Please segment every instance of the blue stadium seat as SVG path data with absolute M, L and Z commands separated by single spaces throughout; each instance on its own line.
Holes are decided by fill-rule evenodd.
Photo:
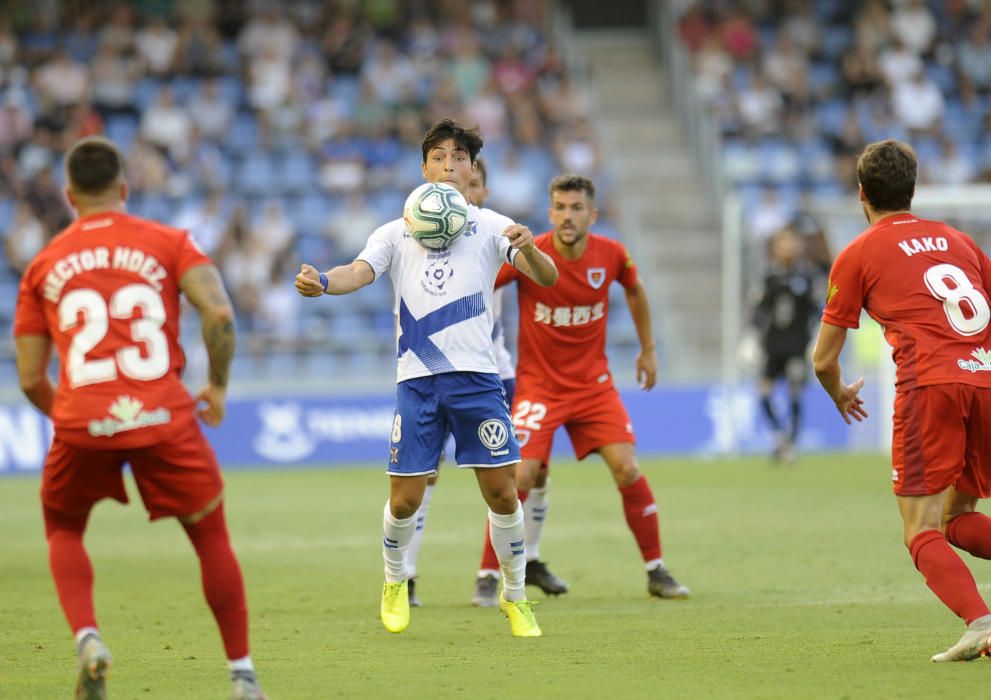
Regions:
M 838 135 L 842 132 L 844 123 L 847 115 L 848 106 L 845 101 L 838 99 L 833 99 L 822 102 L 816 109 L 816 115 L 818 122 L 820 131 L 825 135 Z
M 158 80 L 151 78 L 142 78 L 136 85 L 132 97 L 135 107 L 142 112 L 154 103 L 161 86 Z
M 139 123 L 136 117 L 122 114 L 115 114 L 108 117 L 105 124 L 105 135 L 122 149 L 125 153 L 129 151 L 138 132 L 139 128 Z
M 326 197 L 318 193 L 311 193 L 298 198 L 288 209 L 290 215 L 298 231 L 318 234 L 324 229 L 330 212 L 330 208 Z
M 815 61 L 810 64 L 808 75 L 809 87 L 813 94 L 822 94 L 832 88 L 839 83 L 841 76 L 834 63 L 823 61 Z
M 282 182 L 276 170 L 273 158 L 262 152 L 254 152 L 247 155 L 236 170 L 235 187 L 248 195 L 276 195 L 282 191 Z
M 282 190 L 294 194 L 307 193 L 315 190 L 317 181 L 317 169 L 313 157 L 302 151 L 294 150 L 288 152 L 282 160 L 279 177 L 282 181 Z
M 229 129 L 226 140 L 223 145 L 235 153 L 240 154 L 250 152 L 258 146 L 258 127 L 256 117 L 249 111 L 239 111 L 234 118 Z
M 830 25 L 824 31 L 822 35 L 822 51 L 828 58 L 837 59 L 853 45 L 854 38 L 854 32 L 852 26 L 840 25 Z

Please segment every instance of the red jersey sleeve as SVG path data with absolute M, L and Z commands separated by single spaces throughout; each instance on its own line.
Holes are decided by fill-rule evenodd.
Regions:
M 13 333 L 15 337 L 25 335 L 34 335 L 51 336 L 45 315 L 43 310 L 41 297 L 36 293 L 33 283 L 35 265 L 32 264 L 27 268 L 20 281 L 15 314 Z
M 494 286 L 495 288 L 499 288 L 519 279 L 523 275 L 514 265 L 504 264 L 500 269 L 497 275 Z
M 827 299 L 822 318 L 824 322 L 840 327 L 858 329 L 861 312 L 864 305 L 863 282 L 863 271 L 860 252 L 861 246 L 855 241 L 838 255 L 832 266 L 828 283 Z
M 176 280 L 181 280 L 182 276 L 191 268 L 201 265 L 213 264 L 211 259 L 201 250 L 193 240 L 188 231 L 182 231 L 183 235 L 181 238 L 180 246 L 176 256 Z
M 624 245 L 617 241 L 613 241 L 613 246 L 615 251 L 617 268 L 615 275 L 617 281 L 626 289 L 630 289 L 637 285 L 638 275 L 636 266 Z

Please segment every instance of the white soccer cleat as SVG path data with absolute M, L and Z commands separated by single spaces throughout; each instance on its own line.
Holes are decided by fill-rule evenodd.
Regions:
M 931 657 L 931 662 L 970 661 L 991 654 L 991 614 L 973 621 L 965 633 L 957 643 L 945 651 Z
M 103 700 L 107 697 L 106 690 L 106 679 L 109 674 L 112 661 L 110 653 L 100 638 L 97 634 L 89 634 L 84 637 L 79 647 L 79 673 L 75 696 L 76 700 Z

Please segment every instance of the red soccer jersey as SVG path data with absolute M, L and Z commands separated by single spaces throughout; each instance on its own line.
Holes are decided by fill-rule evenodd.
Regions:
M 897 366 L 896 388 L 901 391 L 925 385 L 959 383 L 991 387 L 991 308 L 988 291 L 991 287 L 991 262 L 970 237 L 940 222 L 919 219 L 908 213 L 885 217 L 854 240 L 840 254 L 833 264 L 823 321 L 840 327 L 857 328 L 862 307 L 882 326 Z
M 535 245 L 553 258 L 559 272 L 559 279 L 553 287 L 542 287 L 511 266 L 503 266 L 496 281 L 496 287 L 518 280 L 519 322 L 519 337 L 517 377 L 520 387 L 536 382 L 550 391 L 565 393 L 585 393 L 613 385 L 605 350 L 607 326 L 609 286 L 617 280 L 628 290 L 637 284 L 637 269 L 622 243 L 594 234 L 588 234 L 588 245 L 580 260 L 566 260 L 553 247 L 553 232 L 547 232 L 535 238 Z
M 52 240 L 29 265 L 20 284 L 13 334 L 50 336 L 62 364 L 51 417 L 58 435 L 68 443 L 84 447 L 131 448 L 160 442 L 193 417 L 194 401 L 179 379 L 186 359 L 179 343 L 179 280 L 190 267 L 211 263 L 185 232 L 119 212 L 96 214 L 79 219 Z

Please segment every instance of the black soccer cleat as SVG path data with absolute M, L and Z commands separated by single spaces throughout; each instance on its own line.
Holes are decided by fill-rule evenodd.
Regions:
M 416 577 L 408 579 L 408 591 L 409 605 L 412 607 L 421 607 L 421 602 L 415 592 L 415 587 Z
M 539 587 L 545 594 L 552 595 L 559 595 L 568 592 L 569 589 L 568 584 L 548 570 L 546 563 L 536 560 L 526 562 L 526 570 L 525 581 L 526 585 L 531 585 Z
M 685 586 L 676 581 L 670 573 L 664 566 L 660 564 L 647 572 L 648 576 L 647 588 L 650 595 L 661 598 L 676 599 L 682 599 L 690 597 L 690 590 Z

